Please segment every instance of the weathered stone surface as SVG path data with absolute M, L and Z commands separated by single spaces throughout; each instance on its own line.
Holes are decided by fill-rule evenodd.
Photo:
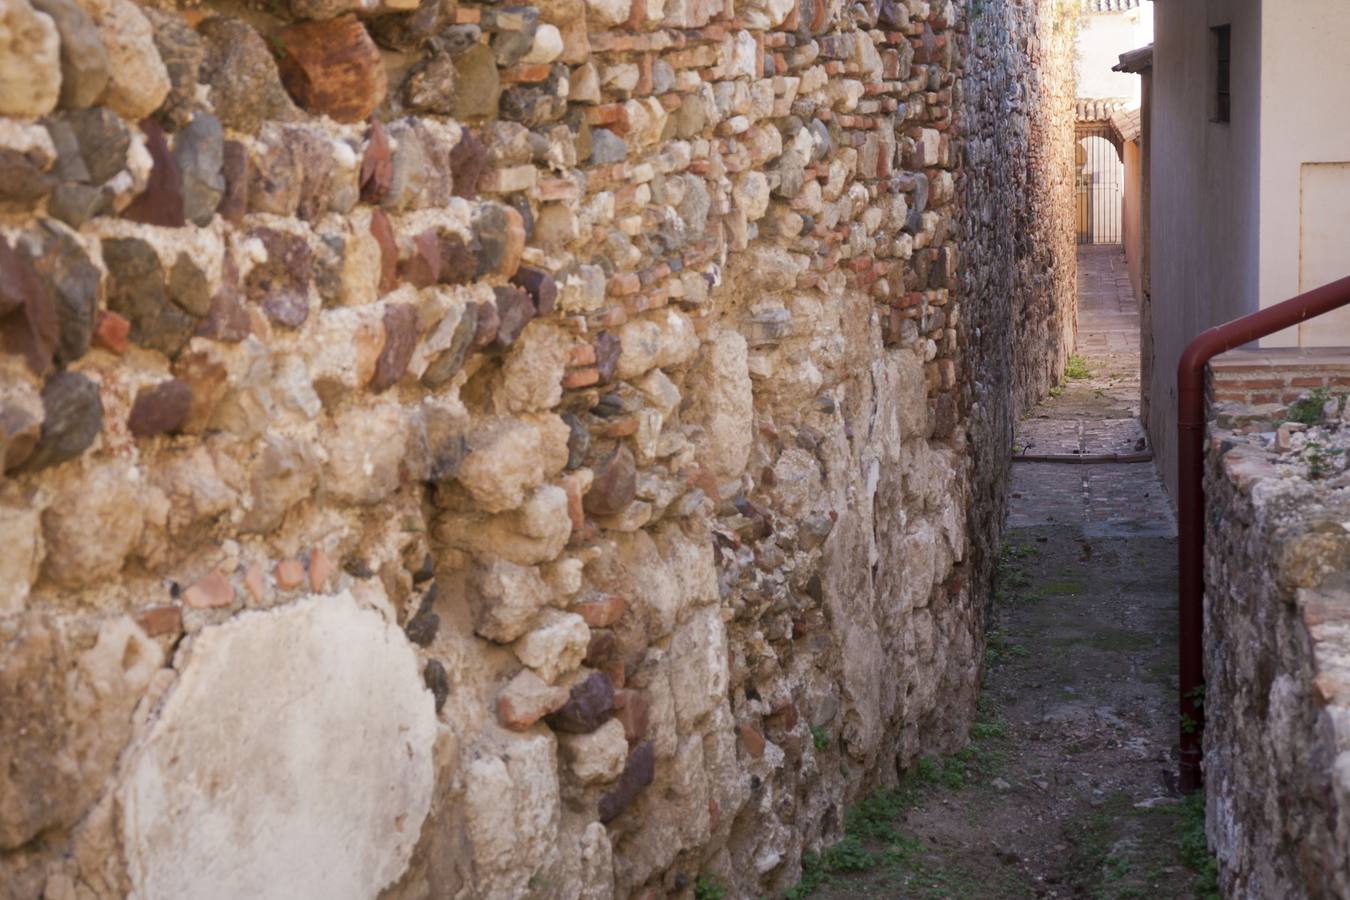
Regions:
M 268 317 L 280 325 L 296 329 L 308 318 L 310 310 L 309 289 L 312 276 L 313 255 L 305 238 L 299 235 L 267 228 L 252 230 L 251 236 L 261 242 L 266 254 L 266 261 L 255 265 L 248 275 L 245 285 L 248 299 L 261 305 Z
M 71 129 L 78 143 L 79 153 L 91 184 L 98 185 L 106 182 L 125 168 L 131 140 L 127 127 L 117 115 L 102 106 L 63 114 L 60 120 Z
M 50 368 L 59 338 L 59 325 L 57 308 L 29 258 L 14 249 L 0 237 L 0 344 L 7 353 L 21 356 L 35 375 L 41 376 Z
M 224 134 L 219 120 L 207 113 L 198 113 L 176 134 L 174 142 L 174 157 L 179 170 L 184 214 L 187 220 L 199 225 L 207 225 L 219 207 L 225 191 L 224 162 Z
M 622 774 L 628 754 L 628 745 L 622 724 L 613 718 L 594 731 L 584 734 L 571 734 L 560 736 L 559 743 L 561 754 L 568 762 L 575 777 L 585 784 L 602 783 L 615 780 Z
M 208 53 L 200 72 L 201 82 L 208 87 L 213 111 L 225 126 L 249 135 L 256 134 L 265 120 L 292 121 L 300 117 L 300 113 L 282 86 L 275 62 L 262 38 L 244 22 L 224 16 L 208 18 L 197 28 L 208 43 Z
M 494 561 L 484 568 L 475 579 L 472 600 L 475 632 L 483 637 L 502 643 L 512 642 L 529 631 L 536 615 L 551 599 L 551 591 L 534 567 L 516 565 L 503 561 Z
M 278 65 L 282 82 L 290 94 L 301 107 L 313 113 L 327 115 L 340 122 L 355 122 L 364 120 L 381 104 L 388 89 L 387 77 L 377 49 L 363 25 L 354 16 L 344 16 L 336 19 L 300 22 L 280 29 L 276 35 L 280 53 Z
M 539 625 L 515 642 L 513 649 L 517 657 L 537 673 L 544 681 L 552 682 L 578 667 L 584 658 L 589 642 L 589 631 L 578 615 L 547 610 L 540 616 Z
M 35 471 L 76 458 L 91 446 L 102 430 L 103 412 L 98 385 L 86 376 L 78 372 L 62 371 L 52 375 L 42 389 L 43 415 L 41 437 L 26 464 L 27 471 Z
M 120 792 L 122 836 L 133 886 L 149 897 L 192 893 L 205 877 L 231 896 L 319 891 L 333 897 L 363 897 L 376 893 L 402 875 L 428 810 L 433 779 L 434 700 L 422 683 L 417 659 L 398 630 L 345 594 L 316 597 L 271 612 L 247 612 L 197 635 L 180 679 L 131 766 Z M 239 724 L 224 734 L 198 710 L 211 709 Z M 212 795 L 201 784 L 231 785 L 229 791 Z M 350 737 L 336 745 L 329 739 L 335 727 Z M 334 777 L 347 783 L 343 791 L 331 790 Z M 276 783 L 290 786 L 278 794 Z
M 37 578 L 45 549 L 42 541 L 39 510 L 25 496 L 18 495 L 0 499 L 0 580 L 8 587 L 0 596 L 0 617 L 22 612 L 25 608 L 32 584 Z
M 652 743 L 648 741 L 642 741 L 629 753 L 618 782 L 614 789 L 607 793 L 601 798 L 598 811 L 601 822 L 607 823 L 618 817 L 635 800 L 645 787 L 653 781 L 655 773 L 655 755 Z
M 0 115 L 19 117 L 39 117 L 51 111 L 56 105 L 61 85 L 60 40 L 57 27 L 51 18 L 44 14 L 39 14 L 27 0 L 9 0 L 0 12 Z
M 167 72 L 155 46 L 153 29 L 138 6 L 129 0 L 109 0 L 86 8 L 91 14 L 108 57 L 109 82 L 100 102 L 127 120 L 138 121 L 155 112 L 168 95 L 171 87 Z
M 92 468 L 78 483 L 68 485 L 52 502 L 43 515 L 43 530 L 47 551 L 43 574 L 62 587 L 74 589 L 99 583 L 115 577 L 141 535 L 144 507 L 135 470 L 129 465 L 119 462 Z
M 152 387 L 141 389 L 137 394 L 126 425 L 133 436 L 142 437 L 178 431 L 187 421 L 192 400 L 191 391 L 187 384 L 176 379 L 170 379 Z
M 132 711 L 164 658 L 161 649 L 126 615 L 106 619 L 89 638 L 81 636 L 68 620 L 34 613 L 0 620 L 0 638 L 7 650 L 0 659 L 0 720 L 7 738 L 0 751 L 0 848 L 13 849 L 45 830 L 72 827 L 98 798 L 132 732 Z
M 207 55 L 206 42 L 179 16 L 173 13 L 144 6 L 142 10 L 154 30 L 154 42 L 169 78 L 171 87 L 157 114 L 161 123 L 172 130 L 176 130 L 187 124 L 194 116 L 205 112 L 206 108 L 198 94 L 199 74 Z
M 109 81 L 109 59 L 94 22 L 83 9 L 71 0 L 33 0 L 33 8 L 49 16 L 56 27 L 60 41 L 60 105 L 67 110 L 92 106 L 103 94 Z
M 497 701 L 498 718 L 503 727 L 519 731 L 526 730 L 546 715 L 564 704 L 568 698 L 568 690 L 561 686 L 550 686 L 531 670 L 526 668 L 513 677 L 500 694 Z
M 107 302 L 109 309 L 121 315 L 131 323 L 130 337 L 133 342 L 171 357 L 176 355 L 191 336 L 197 321 L 170 301 L 166 288 L 166 278 L 157 253 L 151 245 L 139 238 L 120 238 L 102 241 L 103 259 L 108 272 Z
M 606 721 L 613 707 L 613 684 L 608 675 L 600 672 L 592 672 L 571 688 L 567 702 L 548 717 L 548 724 L 556 731 L 573 734 L 586 734 L 594 731 Z
M 591 488 L 586 494 L 584 500 L 586 510 L 593 515 L 607 516 L 619 514 L 635 499 L 637 491 L 636 460 L 626 446 L 620 446 L 597 466 Z
M 566 462 L 566 427 L 556 418 L 535 424 L 516 419 L 503 418 L 488 422 L 468 437 L 469 451 L 456 477 L 485 511 L 500 512 L 518 507 L 530 491 L 542 484 L 545 478 L 561 470 Z
M 466 812 L 465 824 L 478 883 L 486 894 L 505 897 L 527 894 L 534 869 L 548 868 L 558 855 L 554 843 L 560 816 L 560 797 L 556 764 L 556 743 L 551 734 L 507 734 L 496 752 L 487 747 L 466 766 L 465 800 Z M 522 853 L 533 861 L 526 867 L 518 865 Z
M 495 117 L 501 90 L 496 61 L 490 48 L 481 44 L 476 44 L 454 60 L 456 89 L 454 101 L 454 118 L 469 121 Z
M 406 370 L 419 336 L 418 311 L 410 305 L 390 303 L 384 309 L 385 343 L 369 386 L 373 392 L 383 391 L 397 383 Z
M 99 270 L 90 259 L 82 243 L 71 232 L 48 225 L 44 230 L 42 253 L 33 259 L 33 266 L 55 304 L 58 326 L 58 336 L 54 357 L 58 363 L 67 364 L 78 359 L 87 352 L 91 344 L 101 276 Z
M 151 157 L 153 164 L 145 190 L 132 201 L 123 212 L 123 217 L 130 221 L 170 228 L 182 227 L 185 223 L 183 189 L 177 164 L 169 149 L 163 130 L 154 120 L 146 120 L 141 127 L 146 139 L 146 148 Z

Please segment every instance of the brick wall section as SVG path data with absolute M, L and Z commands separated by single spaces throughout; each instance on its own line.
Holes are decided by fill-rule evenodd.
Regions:
M 1290 348 L 1286 349 L 1239 350 L 1221 355 L 1211 362 L 1208 383 L 1211 399 L 1215 402 L 1232 402 L 1247 405 L 1276 404 L 1287 405 L 1312 390 L 1324 388 L 1330 391 L 1350 392 L 1350 356 L 1333 350 Z
M 1221 430 L 1212 430 L 1205 486 L 1207 507 L 1205 628 L 1206 676 L 1205 784 L 1208 834 L 1219 861 L 1221 894 L 1236 897 L 1338 897 L 1350 895 L 1350 756 L 1350 587 L 1343 578 L 1350 565 L 1350 504 L 1333 485 L 1279 473 L 1269 452 Z
M 973 715 L 1014 416 L 1052 382 L 1067 351 L 1073 285 L 1068 109 L 1072 43 L 1053 3 L 910 1 L 843 5 L 814 0 L 545 0 L 534 7 L 408 0 L 283 0 L 258 7 L 103 0 L 11 0 L 0 12 L 0 735 L 0 897 L 237 896 L 398 897 L 681 897 L 704 872 L 739 897 L 773 893 L 797 881 L 802 851 L 840 837 L 845 806 L 927 753 L 956 749 Z

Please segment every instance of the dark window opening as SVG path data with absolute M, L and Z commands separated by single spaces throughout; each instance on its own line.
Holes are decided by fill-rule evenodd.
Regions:
M 1212 28 L 1214 53 L 1214 70 L 1215 76 L 1213 121 L 1226 123 L 1230 121 L 1231 100 L 1230 86 L 1231 26 L 1225 25 Z

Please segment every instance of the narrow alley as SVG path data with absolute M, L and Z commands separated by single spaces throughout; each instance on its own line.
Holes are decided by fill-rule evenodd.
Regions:
M 1209 895 L 1200 809 L 1180 801 L 1174 784 L 1175 602 L 1175 522 L 1152 463 L 1140 462 L 1078 464 L 1062 461 L 1016 462 L 1009 519 L 986 657 L 980 712 L 969 748 L 946 760 L 926 758 L 899 788 L 864 803 L 853 812 L 845 842 L 813 859 L 820 897 L 1012 897 L 1177 898 Z M 1065 383 L 1020 424 L 1016 450 L 1027 457 L 1147 457 L 1138 417 L 1137 317 L 1121 250 L 1109 246 L 1079 248 L 1079 350 Z

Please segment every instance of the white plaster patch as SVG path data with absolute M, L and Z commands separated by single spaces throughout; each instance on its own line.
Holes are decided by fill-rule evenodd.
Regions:
M 432 750 L 436 727 L 432 696 L 423 686 L 414 652 L 401 633 L 344 592 L 333 597 L 313 597 L 281 609 L 245 613 L 224 624 L 203 630 L 193 643 L 186 668 L 134 762 L 120 792 L 123 837 L 134 896 L 141 898 L 370 898 L 399 877 L 406 866 L 428 810 L 433 783 Z

